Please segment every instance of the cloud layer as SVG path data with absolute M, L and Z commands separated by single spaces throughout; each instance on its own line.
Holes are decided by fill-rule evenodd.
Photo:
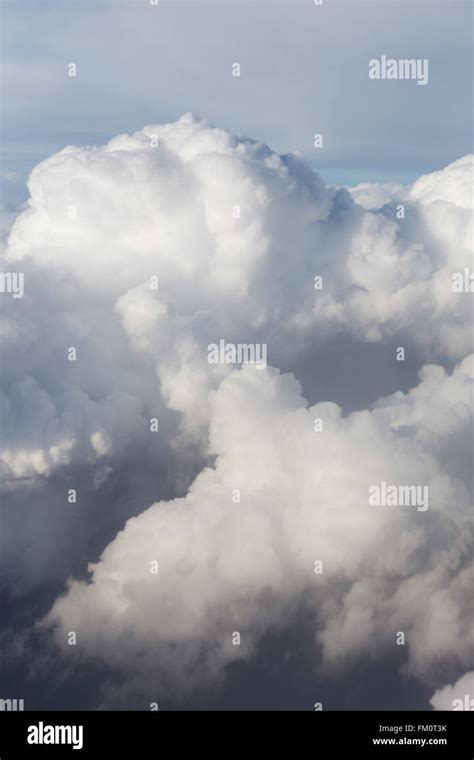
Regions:
M 452 290 L 452 275 L 468 267 L 472 222 L 469 192 L 473 157 L 466 157 L 408 187 L 352 190 L 328 187 L 298 157 L 273 153 L 267 146 L 213 127 L 189 113 L 175 123 L 150 126 L 133 135 L 121 135 L 100 148 L 67 148 L 37 166 L 29 179 L 30 201 L 14 222 L 3 256 L 3 268 L 25 274 L 25 297 L 14 301 L 3 293 L 1 305 L 9 310 L 0 336 L 5 363 L 2 397 L 1 486 L 11 505 L 21 500 L 22 532 L 6 506 L 6 587 L 19 596 L 50 577 L 82 576 L 64 559 L 72 542 L 70 518 L 48 508 L 53 492 L 70 511 L 65 494 L 79 483 L 83 501 L 93 503 L 106 494 L 102 512 L 88 510 L 87 528 L 79 530 L 77 553 L 92 560 L 90 580 L 72 580 L 41 625 L 68 654 L 67 632 L 78 632 L 77 657 L 96 659 L 121 672 L 146 674 L 150 669 L 175 688 L 217 677 L 228 662 L 251 656 L 264 632 L 285 627 L 296 604 L 303 603 L 314 624 L 315 653 L 331 672 L 358 656 L 376 657 L 396 647 L 397 632 L 406 635 L 406 670 L 437 685 L 447 667 L 457 675 L 467 669 L 474 650 L 469 633 L 472 531 L 469 524 L 472 387 L 471 294 Z M 417 387 L 381 398 L 365 410 L 345 411 L 328 396 L 307 403 L 298 381 L 304 374 L 339 373 L 338 360 L 329 349 L 342 338 L 363 356 L 364 346 L 409 346 L 423 367 Z M 220 340 L 268 345 L 268 369 L 207 362 L 207 346 Z M 382 482 L 429 487 L 429 509 L 369 506 L 367 489 Z M 56 559 L 38 573 L 39 545 L 13 568 L 13 552 L 38 543 L 38 522 L 53 518 L 46 546 Z M 97 531 L 108 545 L 97 562 L 86 547 Z M 134 498 L 111 497 L 120 474 L 128 482 Z M 378 386 L 360 358 L 362 383 Z M 111 524 L 125 526 L 113 541 Z M 241 646 L 231 644 L 234 631 L 241 632 Z M 149 425 L 159 419 L 157 434 Z

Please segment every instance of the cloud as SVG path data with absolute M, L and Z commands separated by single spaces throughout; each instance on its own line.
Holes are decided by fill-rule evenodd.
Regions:
M 378 210 L 395 199 L 403 200 L 406 195 L 406 187 L 398 183 L 376 183 L 364 182 L 350 188 L 348 188 L 354 201 L 368 210 Z
M 346 189 L 330 189 L 294 155 L 280 156 L 263 145 L 210 126 L 189 113 L 173 124 L 150 126 L 135 134 L 118 136 L 102 148 L 67 148 L 35 167 L 28 182 L 31 195 L 28 210 L 19 216 L 10 235 L 6 260 L 17 267 L 29 264 L 62 273 L 69 287 L 84 293 L 115 331 L 121 321 L 131 349 L 146 353 L 158 375 L 167 407 L 184 414 L 188 435 L 200 435 L 208 423 L 207 392 L 218 384 L 225 370 L 208 365 L 205 347 L 220 338 L 237 343 L 242 339 L 269 343 L 269 362 L 275 366 L 291 362 L 297 376 L 299 359 L 311 347 L 338 333 L 352 334 L 356 339 L 374 343 L 408 331 L 426 359 L 442 356 L 458 361 L 472 350 L 469 298 L 452 291 L 452 275 L 468 265 L 472 219 L 464 205 L 465 194 L 447 193 L 442 208 L 415 184 L 405 220 L 398 220 L 392 212 L 369 213 L 353 203 Z M 472 158 L 467 157 L 444 169 L 445 186 L 464 185 L 471 174 Z M 322 277 L 322 289 L 314 291 L 316 276 Z M 160 281 L 158 290 L 149 288 L 152 277 Z M 109 315 L 113 304 L 117 315 Z
M 54 625 L 57 642 L 66 649 L 67 631 L 77 632 L 79 656 L 92 657 L 128 673 L 153 668 L 160 678 L 182 688 L 217 673 L 227 662 L 250 655 L 263 632 L 284 626 L 297 600 L 304 598 L 315 627 L 315 657 L 319 646 L 328 667 L 337 667 L 357 654 L 373 657 L 395 649 L 397 632 L 405 632 L 410 672 L 430 678 L 447 661 L 467 665 L 474 652 L 468 624 L 472 611 L 472 528 L 469 515 L 468 471 L 461 480 L 442 459 L 447 450 L 467 443 L 471 421 L 468 402 L 472 391 L 473 356 L 448 376 L 440 367 L 424 367 L 420 384 L 407 395 L 399 393 L 380 401 L 374 409 L 343 416 L 335 403 L 321 403 L 307 409 L 296 380 L 273 369 L 262 371 L 250 366 L 233 372 L 222 381 L 211 402 L 210 446 L 216 465 L 200 472 L 185 498 L 156 504 L 129 522 L 90 569 L 91 581 L 71 583 L 65 596 L 58 599 L 43 625 Z M 426 484 L 430 494 L 429 509 L 369 506 L 368 489 L 383 480 L 389 483 Z M 241 632 L 241 646 L 232 646 L 232 632 Z M 314 419 L 322 419 L 323 432 L 314 432 Z M 322 574 L 314 574 L 316 560 L 322 563 Z
M 472 192 L 473 166 L 472 160 L 468 155 L 455 161 L 447 167 L 441 170 L 419 178 L 412 186 L 410 196 L 415 199 L 420 200 L 424 205 L 439 202 L 453 204 L 459 208 L 474 209 L 474 200 Z
M 437 690 L 431 699 L 430 702 L 434 710 L 470 710 L 474 709 L 472 705 L 474 697 L 474 672 L 471 671 L 462 676 L 456 683 Z
M 153 669 L 176 686 L 218 676 L 227 662 L 252 653 L 262 633 L 285 625 L 297 600 L 303 601 L 315 624 L 315 647 L 330 670 L 362 654 L 375 656 L 393 646 L 397 630 L 407 633 L 407 669 L 421 678 L 432 679 L 446 663 L 465 669 L 473 648 L 465 632 L 471 567 L 468 562 L 469 441 L 472 334 L 469 294 L 452 292 L 452 274 L 466 268 L 472 224 L 464 189 L 473 165 L 469 156 L 403 190 L 404 219 L 396 215 L 398 187 L 384 206 L 372 212 L 355 202 L 346 189 L 329 187 L 301 160 L 187 114 L 173 124 L 151 125 L 132 135 L 118 135 L 103 147 L 63 149 L 34 168 L 29 180 L 30 200 L 11 228 L 2 268 L 25 273 L 25 297 L 14 301 L 5 293 L 0 305 L 8 313 L 0 339 L 5 368 L 0 407 L 4 433 L 0 446 L 0 484 L 16 510 L 5 508 L 8 527 L 3 536 L 6 589 L 20 596 L 48 579 L 75 577 L 45 620 L 42 631 L 53 627 L 60 646 L 69 630 L 78 631 L 79 653 L 125 671 Z M 347 410 L 334 403 L 331 392 L 307 404 L 298 381 L 341 372 L 341 355 L 329 349 L 342 337 L 360 357 L 366 346 L 380 346 L 380 362 L 399 345 L 410 347 L 421 371 L 419 386 L 379 399 L 377 375 L 361 358 L 358 363 L 373 406 L 356 411 L 351 377 L 346 379 Z M 429 510 L 373 509 L 367 500 L 369 486 L 382 482 L 430 487 Z M 208 363 L 207 346 L 220 341 L 268 346 L 268 369 Z M 79 483 L 84 512 L 70 512 L 66 494 Z M 242 632 L 241 648 L 232 645 L 230 634 Z M 92 578 L 84 581 L 87 560 L 92 560 Z M 324 562 L 321 577 L 314 574 L 314 561 Z M 323 433 L 313 430 L 316 417 L 323 419 Z M 153 560 L 159 563 L 158 576 L 149 572 Z M 37 528 L 53 518 L 48 531 Z

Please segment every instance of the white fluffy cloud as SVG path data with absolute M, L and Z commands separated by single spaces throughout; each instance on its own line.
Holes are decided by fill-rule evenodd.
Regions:
M 430 702 L 435 710 L 474 710 L 474 670 L 462 676 L 456 683 L 437 690 L 431 699 Z
M 409 195 L 414 199 L 419 200 L 425 205 L 433 203 L 442 203 L 453 204 L 459 208 L 474 209 L 474 199 L 472 190 L 474 169 L 471 155 L 459 159 L 443 169 L 421 177 L 413 185 Z
M 96 316 L 109 330 L 124 330 L 131 349 L 145 352 L 157 373 L 167 407 L 183 414 L 188 435 L 196 436 L 208 425 L 208 390 L 216 387 L 226 369 L 211 367 L 206 360 L 206 345 L 221 338 L 231 341 L 263 341 L 269 344 L 269 362 L 275 366 L 291 363 L 298 375 L 298 363 L 311 345 L 339 332 L 354 334 L 359 341 L 378 341 L 406 330 L 428 360 L 443 355 L 458 361 L 473 349 L 469 294 L 452 293 L 452 274 L 469 266 L 472 215 L 467 211 L 465 186 L 471 174 L 472 158 L 467 157 L 414 185 L 405 220 L 363 210 L 352 203 L 347 191 L 330 189 L 296 157 L 276 155 L 265 146 L 215 128 L 188 114 L 174 124 L 150 126 L 132 136 L 119 135 L 102 148 L 67 148 L 36 167 L 30 178 L 30 208 L 19 216 L 10 236 L 6 260 L 18 267 L 39 266 L 61 271 L 66 286 L 82 299 L 78 319 L 84 311 L 84 292 L 89 303 L 93 300 Z M 323 290 L 314 290 L 314 276 L 323 276 Z M 159 292 L 150 290 L 150 277 L 159 277 Z
M 69 488 L 70 473 L 87 471 L 94 489 L 124 472 L 140 472 L 141 515 L 130 520 L 93 567 L 91 583 L 72 581 L 47 618 L 61 644 L 68 630 L 78 631 L 81 653 L 132 670 L 159 660 L 159 670 L 170 679 L 216 673 L 226 661 L 250 652 L 263 631 L 286 622 L 296 599 L 304 597 L 318 627 L 316 643 L 329 667 L 364 651 L 375 653 L 393 645 L 396 630 L 407 633 L 408 668 L 421 677 L 431 677 L 447 660 L 465 668 L 473 650 L 465 629 L 469 580 L 468 469 L 472 335 L 470 293 L 453 293 L 452 274 L 468 267 L 472 217 L 465 190 L 473 167 L 469 156 L 403 190 L 404 220 L 395 215 L 399 187 L 390 187 L 387 207 L 372 212 L 355 202 L 347 190 L 327 187 L 299 158 L 274 154 L 268 147 L 214 127 L 189 114 L 172 124 L 150 126 L 132 136 L 120 135 L 101 148 L 67 148 L 34 168 L 29 181 L 31 199 L 11 230 L 1 266 L 25 274 L 25 299 L 1 298 L 9 310 L 0 337 L 6 367 L 0 405 L 4 433 L 0 446 L 0 478 L 6 494 L 43 492 L 36 515 L 23 531 L 21 546 L 34 543 L 38 520 L 47 514 L 48 484 L 58 477 Z M 342 334 L 356 345 L 411 340 L 422 360 L 459 364 L 453 371 L 426 364 L 417 388 L 379 400 L 372 408 L 346 415 L 328 396 L 308 409 L 297 381 L 308 359 L 315 377 L 328 345 Z M 366 489 L 381 481 L 430 486 L 430 508 L 425 512 L 369 509 Z M 268 369 L 207 363 L 207 345 L 219 341 L 268 343 Z M 153 504 L 154 462 L 171 473 L 175 494 L 181 495 L 206 456 L 211 458 L 182 498 Z M 242 631 L 242 648 L 232 646 L 229 633 Z M 159 435 L 150 434 L 149 419 L 159 417 Z M 68 347 L 76 347 L 78 362 L 67 362 Z M 314 560 L 323 560 L 323 575 L 313 574 Z M 323 419 L 324 432 L 313 431 L 314 417 Z M 149 573 L 152 560 L 159 561 L 159 576 Z M 316 275 L 323 277 L 323 289 L 313 288 Z M 233 490 L 240 489 L 241 503 L 232 502 Z M 121 511 L 124 520 L 138 510 Z M 53 551 L 69 544 L 62 538 Z
M 350 192 L 356 203 L 368 210 L 377 210 L 397 198 L 400 202 L 405 199 L 407 190 L 406 186 L 396 183 L 375 183 L 365 182 L 349 188 Z
M 262 372 L 252 366 L 230 373 L 211 399 L 210 447 L 216 464 L 200 473 L 183 499 L 155 504 L 130 522 L 105 551 L 100 562 L 91 567 L 91 582 L 73 582 L 51 612 L 45 624 L 55 623 L 58 643 L 65 643 L 68 630 L 77 631 L 80 652 L 132 671 L 149 668 L 160 651 L 158 667 L 168 679 L 177 673 L 188 681 L 252 651 L 257 638 L 271 627 L 284 625 L 296 600 L 306 595 L 325 660 L 335 665 L 355 654 L 375 654 L 395 648 L 396 633 L 405 632 L 410 671 L 425 677 L 453 658 L 465 666 L 474 653 L 469 621 L 473 613 L 471 593 L 474 571 L 470 549 L 472 538 L 468 485 L 441 460 L 449 448 L 467 444 L 471 422 L 469 399 L 472 392 L 473 360 L 470 356 L 449 377 L 440 367 L 424 367 L 420 385 L 408 394 L 398 394 L 380 401 L 372 411 L 355 412 L 344 418 L 335 403 L 321 403 L 307 409 L 295 379 L 271 369 Z M 368 488 L 379 482 L 427 485 L 429 489 L 429 509 L 368 506 Z M 241 632 L 242 648 L 231 645 L 232 631 Z M 314 419 L 323 420 L 323 432 L 314 432 Z M 323 562 L 323 573 L 314 574 L 314 562 Z M 160 563 L 158 575 L 150 572 L 153 561 Z

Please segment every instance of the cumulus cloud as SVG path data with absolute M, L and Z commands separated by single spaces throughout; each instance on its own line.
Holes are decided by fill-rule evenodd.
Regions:
M 406 196 L 407 188 L 403 185 L 399 183 L 376 183 L 364 182 L 352 187 L 348 188 L 355 202 L 368 210 L 378 210 L 395 199 L 403 200 Z
M 315 622 L 315 643 L 329 669 L 358 654 L 393 646 L 395 631 L 407 631 L 408 669 L 429 678 L 447 663 L 465 669 L 473 648 L 465 631 L 471 536 L 467 519 L 472 331 L 469 293 L 452 291 L 452 274 L 468 267 L 472 218 L 466 190 L 473 159 L 468 156 L 406 188 L 391 186 L 373 208 L 369 188 L 330 188 L 295 155 L 278 155 L 265 145 L 215 127 L 188 113 L 175 123 L 149 126 L 133 135 L 119 135 L 102 147 L 64 149 L 35 167 L 29 179 L 30 200 L 13 225 L 2 258 L 2 269 L 25 273 L 25 297 L 15 300 L 3 293 L 0 305 L 6 314 L 0 338 L 5 370 L 1 391 L 0 485 L 12 504 L 23 503 L 20 510 L 5 509 L 11 526 L 3 535 L 6 586 L 19 595 L 42 581 L 47 574 L 84 576 L 66 562 L 74 540 L 83 562 L 91 536 L 97 533 L 90 581 L 72 581 L 43 624 L 62 645 L 67 630 L 77 630 L 81 654 L 127 670 L 151 666 L 175 684 L 219 673 L 226 663 L 251 653 L 263 631 L 284 625 L 296 600 L 303 600 Z M 381 399 L 374 390 L 368 410 L 344 410 L 328 395 L 307 404 L 298 381 L 305 373 L 317 378 L 323 361 L 330 376 L 339 372 L 339 359 L 328 350 L 342 336 L 354 347 L 411 344 L 423 368 L 418 386 Z M 429 486 L 431 504 L 426 512 L 375 509 L 367 504 L 367 489 L 380 481 Z M 208 363 L 207 347 L 221 341 L 267 345 L 268 369 Z M 76 533 L 59 506 L 79 478 L 88 504 L 105 503 L 102 510 L 87 511 L 87 527 Z M 48 547 L 55 559 L 38 570 L 38 524 L 51 517 L 50 502 L 56 504 Z M 112 496 L 117 480 L 128 489 L 134 496 Z M 378 387 L 367 368 L 360 366 L 364 385 Z M 233 646 L 228 635 L 241 630 L 242 647 Z M 313 574 L 314 561 L 324 561 L 321 577 Z M 22 558 L 11 575 L 15 547 Z M 316 417 L 323 419 L 323 433 L 313 430 Z M 20 514 L 25 526 L 14 544 Z M 159 575 L 149 573 L 153 560 L 159 563 Z M 158 435 L 149 425 L 158 419 Z M 241 502 L 231 500 L 237 488 Z
M 474 209 L 474 199 L 472 189 L 474 167 L 471 156 L 464 156 L 443 169 L 421 177 L 413 185 L 410 192 L 410 196 L 415 199 L 420 200 L 423 204 L 440 203 L 454 204 L 459 208 Z
M 271 353 L 270 363 L 296 362 L 308 345 L 341 331 L 372 343 L 408 330 L 428 360 L 445 355 L 457 361 L 472 350 L 469 299 L 452 291 L 452 275 L 469 265 L 472 216 L 465 207 L 466 192 L 453 189 L 468 183 L 473 162 L 469 156 L 444 169 L 442 194 L 436 189 L 441 181 L 434 176 L 429 191 L 417 182 L 411 192 L 405 221 L 389 211 L 382 213 L 365 212 L 353 202 L 345 189 L 331 190 L 294 156 L 278 156 L 265 146 L 212 127 L 188 114 L 174 124 L 151 126 L 136 134 L 116 137 L 101 149 L 67 148 L 39 165 L 30 175 L 30 208 L 17 219 L 9 240 L 7 260 L 57 267 L 91 294 L 99 295 L 107 309 L 114 303 L 132 348 L 146 352 L 155 365 L 167 406 L 186 415 L 186 424 L 194 432 L 207 423 L 207 388 L 216 386 L 216 370 L 208 366 L 203 348 L 220 336 L 230 341 L 266 339 Z M 150 293 L 149 280 L 159 277 L 160 291 Z M 322 276 L 322 289 L 314 291 L 314 276 Z
M 431 699 L 430 702 L 434 710 L 474 710 L 474 672 L 472 671 L 462 676 L 456 683 L 437 690 Z
M 474 653 L 469 624 L 473 611 L 470 591 L 474 577 L 468 484 L 440 460 L 449 447 L 466 445 L 471 423 L 469 399 L 472 392 L 473 358 L 468 358 L 449 376 L 440 367 L 424 367 L 420 384 L 407 395 L 399 394 L 380 401 L 374 409 L 343 416 L 337 405 L 327 402 L 307 408 L 296 380 L 271 368 L 262 373 L 250 366 L 230 374 L 211 398 L 210 443 L 216 466 L 201 471 L 184 498 L 154 505 L 130 521 L 91 569 L 91 582 L 71 582 L 67 594 L 56 602 L 44 625 L 54 624 L 58 643 L 64 644 L 69 630 L 77 631 L 81 655 L 97 657 L 112 666 L 145 673 L 155 661 L 162 680 L 190 684 L 236 658 L 250 655 L 263 631 L 284 625 L 296 600 L 304 596 L 315 623 L 315 638 L 330 666 L 356 654 L 374 655 L 394 648 L 398 631 L 406 633 L 409 669 L 418 675 L 430 675 L 448 661 L 466 665 Z M 426 484 L 430 494 L 429 510 L 369 506 L 368 489 L 382 479 L 389 483 Z M 243 646 L 232 646 L 231 634 L 240 631 Z M 323 431 L 315 432 L 314 419 L 322 419 Z M 322 574 L 314 574 L 316 560 L 322 562 Z M 160 572 L 151 571 L 156 561 Z

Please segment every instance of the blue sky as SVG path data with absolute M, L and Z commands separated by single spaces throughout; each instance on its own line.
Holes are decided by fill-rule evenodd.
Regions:
M 309 0 L 237 2 L 226 0 L 215 2 L 160 0 L 156 8 L 147 0 L 22 2 L 2 0 L 3 81 L 2 85 L 3 171 L 20 172 L 20 182 L 37 162 L 68 144 L 100 144 L 116 134 L 141 129 L 145 124 L 176 120 L 185 111 L 193 111 L 216 124 L 266 142 L 279 152 L 300 151 L 327 182 L 354 184 L 361 181 L 410 181 L 419 175 L 441 167 L 472 150 L 472 121 L 466 83 L 472 75 L 470 43 L 472 8 L 471 2 L 416 0 L 407 2 L 325 0 L 321 7 Z M 368 60 L 383 54 L 397 58 L 429 58 L 430 82 L 425 88 L 413 81 L 381 82 L 367 79 Z M 323 133 L 324 148 L 313 148 L 313 134 Z M 77 64 L 77 78 L 67 77 L 67 63 Z M 231 77 L 233 62 L 241 63 L 241 78 Z

